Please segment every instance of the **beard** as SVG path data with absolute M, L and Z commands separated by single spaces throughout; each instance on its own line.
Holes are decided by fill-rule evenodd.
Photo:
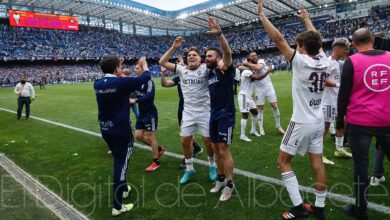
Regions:
M 257 64 L 257 60 L 255 59 L 252 59 L 248 60 L 248 61 L 253 64 Z
M 206 67 L 209 69 L 214 69 L 218 67 L 218 66 L 217 62 L 213 61 L 213 62 L 206 63 Z

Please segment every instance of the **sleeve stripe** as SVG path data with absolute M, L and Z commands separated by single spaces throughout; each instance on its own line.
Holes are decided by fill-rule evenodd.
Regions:
M 295 49 L 292 57 L 290 61 L 291 64 L 296 54 L 296 49 Z
M 153 83 L 151 79 L 148 83 L 148 87 L 147 91 L 148 93 L 152 91 L 153 85 Z

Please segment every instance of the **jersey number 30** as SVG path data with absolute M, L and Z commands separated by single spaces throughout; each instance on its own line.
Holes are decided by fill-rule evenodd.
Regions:
M 316 92 L 320 91 L 320 92 L 324 91 L 324 82 L 326 78 L 326 72 L 324 72 L 320 73 L 320 74 L 316 72 L 312 72 L 309 78 L 310 81 L 312 81 L 312 86 L 310 87 L 308 87 L 311 93 L 312 92 Z

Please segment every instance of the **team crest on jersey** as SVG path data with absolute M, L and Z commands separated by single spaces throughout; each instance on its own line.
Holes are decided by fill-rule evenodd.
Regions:
M 201 76 L 201 71 L 199 71 L 201 70 L 197 71 L 198 76 Z

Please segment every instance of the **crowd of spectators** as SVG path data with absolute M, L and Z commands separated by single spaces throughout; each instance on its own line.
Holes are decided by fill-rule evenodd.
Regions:
M 13 28 L 6 24 L 0 24 L 0 61 L 15 60 L 68 60 L 84 60 L 89 59 L 98 60 L 106 54 L 116 54 L 128 60 L 136 59 L 143 56 L 153 59 L 157 59 L 171 46 L 175 36 L 141 36 L 121 34 L 117 31 L 102 28 L 82 27 L 79 32 L 70 31 L 21 28 Z M 93 80 L 100 72 L 96 62 L 91 64 L 57 65 L 50 64 L 42 65 L 12 65 L 0 66 L 0 84 L 12 84 L 18 81 L 20 75 L 25 75 L 31 80 L 44 80 L 48 83 L 54 83 L 72 81 L 84 81 Z M 329 16 L 321 16 L 312 20 L 325 40 L 331 41 L 336 37 L 347 37 L 355 30 L 362 27 L 368 27 L 375 32 L 390 30 L 390 5 L 386 6 L 378 6 L 371 9 L 368 17 L 351 18 L 335 20 Z M 239 63 L 243 57 L 242 51 L 261 50 L 274 47 L 272 41 L 260 26 L 255 25 L 251 28 L 239 27 L 224 32 L 234 53 L 235 63 Z M 304 25 L 294 18 L 289 18 L 275 23 L 288 41 L 293 44 L 295 36 L 304 30 Z M 203 54 L 203 48 L 218 45 L 215 39 L 204 34 L 186 36 L 184 47 L 198 46 Z M 261 52 L 260 56 L 278 69 L 289 69 L 289 64 L 274 50 L 270 52 Z M 160 71 L 158 65 L 152 65 L 151 69 L 157 77 Z M 184 51 L 177 51 L 174 56 L 184 55 Z M 134 64 L 128 66 L 134 73 Z

